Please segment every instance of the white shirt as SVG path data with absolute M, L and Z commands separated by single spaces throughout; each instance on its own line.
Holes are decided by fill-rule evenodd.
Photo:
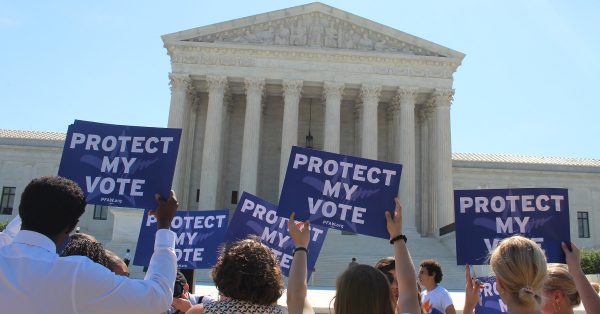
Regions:
M 437 314 L 441 313 L 445 313 L 446 309 L 453 304 L 452 300 L 447 290 L 439 285 L 430 291 L 423 291 L 421 294 L 422 305 L 424 310 L 428 313 Z
M 0 234 L 0 312 L 5 313 L 86 313 L 94 314 L 107 313 L 163 313 L 171 306 L 176 270 L 176 256 L 174 251 L 175 233 L 169 230 L 159 229 L 156 234 L 154 252 L 144 280 L 136 280 L 116 275 L 106 268 L 82 256 L 59 257 L 54 242 L 42 234 L 25 230 L 18 231 L 10 244 L 10 229 Z

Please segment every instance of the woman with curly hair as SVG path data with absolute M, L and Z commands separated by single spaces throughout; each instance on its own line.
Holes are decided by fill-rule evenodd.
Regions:
M 259 238 L 253 237 L 235 242 L 224 247 L 212 271 L 213 280 L 221 296 L 221 300 L 207 305 L 200 304 L 193 307 L 186 313 L 197 314 L 262 313 L 276 314 L 291 313 L 312 313 L 312 309 L 306 300 L 307 247 L 310 239 L 309 223 L 305 222 L 295 225 L 293 213 L 288 222 L 288 227 L 296 248 L 290 270 L 287 295 L 287 308 L 277 305 L 277 300 L 283 295 L 284 283 L 279 264 L 275 256 L 269 248 L 260 242 Z

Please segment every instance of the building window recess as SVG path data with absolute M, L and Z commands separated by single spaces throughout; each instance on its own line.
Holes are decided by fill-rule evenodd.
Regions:
M 1 206 L 0 210 L 0 214 L 6 215 L 10 215 L 12 214 L 15 195 L 16 187 L 3 187 L 2 192 L 2 196 L 0 202 Z

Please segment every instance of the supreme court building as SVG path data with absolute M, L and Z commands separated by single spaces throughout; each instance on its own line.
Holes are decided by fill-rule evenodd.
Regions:
M 464 269 L 456 266 L 453 228 L 453 189 L 555 187 L 569 188 L 571 237 L 581 247 L 594 247 L 600 243 L 600 230 L 592 228 L 600 223 L 600 160 L 589 159 L 511 156 L 458 153 L 451 151 L 450 111 L 453 93 L 453 75 L 461 63 L 464 54 L 321 3 L 303 5 L 161 36 L 171 61 L 171 97 L 168 126 L 183 129 L 173 188 L 178 194 L 182 208 L 190 210 L 234 209 L 243 190 L 277 204 L 290 150 L 293 145 L 403 164 L 400 190 L 409 248 L 416 264 L 424 258 L 437 258 L 444 267 L 444 287 L 464 289 Z M 56 133 L 0 130 L 0 184 L 3 188 L 1 221 L 17 214 L 3 209 L 12 196 L 11 208 L 16 208 L 23 188 L 33 177 L 56 174 L 65 134 Z M 330 230 L 313 274 L 315 285 L 333 286 L 336 277 L 354 256 L 361 263 L 372 264 L 382 257 L 392 255 L 392 250 L 385 240 Z M 90 206 L 80 224 L 82 231 L 94 234 L 117 253 L 135 247 L 142 214 L 140 210 Z M 205 271 L 199 271 L 199 278 L 208 280 Z

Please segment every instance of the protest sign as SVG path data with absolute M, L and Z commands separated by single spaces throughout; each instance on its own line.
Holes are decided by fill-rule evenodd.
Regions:
M 567 189 L 552 188 L 523 188 L 519 189 L 492 189 L 470 190 L 454 190 L 457 264 L 462 265 L 468 264 L 475 265 L 487 264 L 487 257 L 502 239 L 517 234 L 527 237 L 538 243 L 545 252 L 548 262 L 565 263 L 565 257 L 561 247 L 561 242 L 570 242 L 569 206 Z
M 157 192 L 167 199 L 171 188 L 181 133 L 181 129 L 174 129 L 115 125 L 76 120 L 68 129 L 61 160 L 58 175 L 68 178 L 78 183 L 85 192 L 88 204 L 93 204 L 122 207 L 145 208 L 153 208 L 157 205 L 154 196 Z
M 219 246 L 223 241 L 227 227 L 228 217 L 228 209 L 223 210 L 201 211 L 178 211 L 171 224 L 171 230 L 176 233 L 176 240 L 175 251 L 177 259 L 178 268 L 193 269 L 209 268 L 214 265 L 218 256 Z M 138 240 L 133 265 L 148 266 L 154 249 L 155 234 L 157 230 L 156 222 L 156 218 L 147 214 L 149 210 L 146 210 L 143 217 Z
M 289 217 L 292 212 L 296 212 L 296 220 L 309 220 L 314 224 L 336 229 L 388 239 L 389 235 L 386 228 L 385 210 L 393 211 L 395 205 L 394 199 L 398 194 L 402 165 L 348 156 L 293 146 L 291 152 L 278 208 L 278 215 L 282 217 Z
M 480 290 L 480 299 L 475 309 L 475 314 L 494 314 L 507 313 L 508 311 L 506 304 L 502 301 L 498 292 L 496 285 L 496 279 L 493 275 L 489 277 L 479 277 L 477 278 L 483 286 Z
M 230 243 L 247 238 L 248 235 L 254 235 L 259 236 L 262 242 L 271 249 L 278 259 L 283 275 L 288 276 L 292 260 L 293 250 L 295 247 L 287 226 L 288 218 L 277 216 L 277 209 L 276 205 L 270 203 L 251 194 L 244 192 L 239 200 L 237 208 L 231 221 L 225 237 L 225 242 Z M 309 253 L 307 262 L 308 276 L 309 279 L 315 265 L 327 233 L 327 228 L 323 228 L 310 225 L 311 236 L 308 248 Z

